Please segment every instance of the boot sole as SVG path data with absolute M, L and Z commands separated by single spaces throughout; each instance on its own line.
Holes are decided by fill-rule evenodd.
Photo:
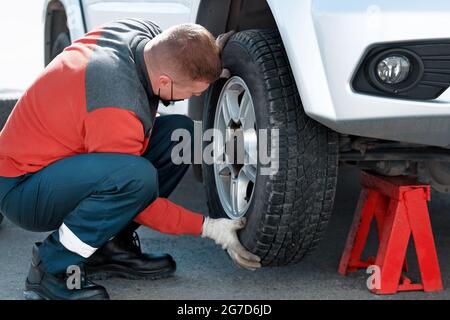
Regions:
M 23 295 L 26 301 L 27 300 L 57 300 L 57 298 L 51 294 L 42 289 L 40 286 L 29 283 L 27 278 L 25 286 L 25 290 L 23 291 Z
M 30 284 L 27 280 L 26 284 L 25 289 L 23 292 L 23 296 L 25 300 L 61 300 L 61 298 L 56 297 L 42 289 L 40 286 Z M 105 300 L 105 299 L 104 295 L 99 294 L 97 295 L 93 296 L 88 300 Z
M 34 291 L 29 290 L 25 290 L 24 292 L 23 290 L 23 296 L 25 300 L 50 300 L 45 298 L 38 293 Z
M 86 267 L 87 278 L 91 280 L 107 280 L 113 278 L 120 278 L 130 280 L 155 280 L 164 279 L 170 277 L 175 273 L 175 269 L 169 268 L 164 269 L 150 273 L 143 273 L 134 271 L 130 271 L 130 269 L 126 269 L 119 266 L 110 265 L 108 266 L 102 266 L 101 269 L 92 267 Z

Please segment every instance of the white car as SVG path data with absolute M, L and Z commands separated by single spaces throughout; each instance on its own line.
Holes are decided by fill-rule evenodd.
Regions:
M 339 165 L 351 165 L 383 175 L 412 175 L 441 192 L 450 192 L 450 89 L 450 1 L 446 0 L 266 0 L 47 0 L 45 7 L 45 57 L 47 63 L 74 40 L 98 25 L 111 20 L 128 17 L 149 18 L 164 28 L 183 22 L 195 22 L 203 25 L 216 35 L 232 30 L 237 31 L 223 51 L 224 66 L 230 70 L 232 78 L 215 82 L 205 95 L 189 100 L 189 113 L 192 118 L 203 123 L 203 129 L 215 128 L 223 131 L 229 128 L 242 133 L 247 155 L 259 148 L 257 129 L 279 129 L 279 171 L 271 175 L 262 175 L 263 164 L 246 161 L 237 166 L 229 159 L 225 165 L 213 164 L 194 167 L 206 188 L 210 211 L 214 215 L 232 218 L 246 216 L 249 224 L 239 236 L 246 247 L 263 258 L 263 265 L 283 265 L 298 262 L 316 246 L 327 225 L 333 206 Z

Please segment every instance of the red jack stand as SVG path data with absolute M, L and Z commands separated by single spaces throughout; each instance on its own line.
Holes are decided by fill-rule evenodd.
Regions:
M 420 184 L 411 178 L 405 177 L 382 177 L 363 172 L 361 177 L 362 189 L 352 225 L 340 263 L 339 273 L 345 276 L 349 272 L 354 272 L 361 268 L 366 268 L 372 265 L 377 266 L 379 271 L 379 280 L 376 288 L 369 288 L 374 294 L 394 294 L 400 291 L 420 291 L 431 292 L 443 290 L 440 270 L 426 201 L 430 201 L 430 186 Z M 414 284 L 406 277 L 401 272 L 407 270 L 406 254 L 411 233 L 414 240 L 421 276 L 422 283 Z M 377 256 L 366 261 L 361 261 L 361 256 L 369 233 L 371 222 L 377 220 L 379 244 Z

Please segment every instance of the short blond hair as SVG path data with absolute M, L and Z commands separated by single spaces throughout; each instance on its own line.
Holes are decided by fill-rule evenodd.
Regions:
M 166 66 L 179 75 L 187 77 L 188 80 L 203 81 L 210 83 L 214 82 L 220 77 L 222 70 L 222 65 L 219 46 L 217 45 L 214 37 L 207 29 L 200 25 L 196 24 L 181 24 L 172 27 L 166 30 L 154 39 L 156 42 L 154 46 L 156 57 L 160 66 Z

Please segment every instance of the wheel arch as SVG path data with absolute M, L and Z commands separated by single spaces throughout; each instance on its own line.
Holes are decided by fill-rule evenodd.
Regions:
M 277 24 L 267 1 L 255 0 L 201 0 L 198 9 L 196 23 L 202 25 L 210 31 L 216 37 L 221 34 L 234 29 L 237 32 L 250 29 L 273 29 L 277 28 Z M 188 109 L 188 114 L 193 120 L 198 121 L 202 120 L 204 106 L 206 99 L 206 94 L 199 97 L 194 97 L 189 100 Z M 203 181 L 202 169 L 200 165 L 193 165 L 194 174 L 198 181 Z
M 252 29 L 277 29 L 277 24 L 267 1 L 255 0 L 202 0 L 199 5 L 196 22 L 209 30 L 215 36 L 228 31 L 233 30 L 237 32 Z M 199 121 L 202 119 L 202 111 L 205 100 L 205 94 L 200 97 L 194 97 L 189 102 L 188 114 L 193 119 Z

